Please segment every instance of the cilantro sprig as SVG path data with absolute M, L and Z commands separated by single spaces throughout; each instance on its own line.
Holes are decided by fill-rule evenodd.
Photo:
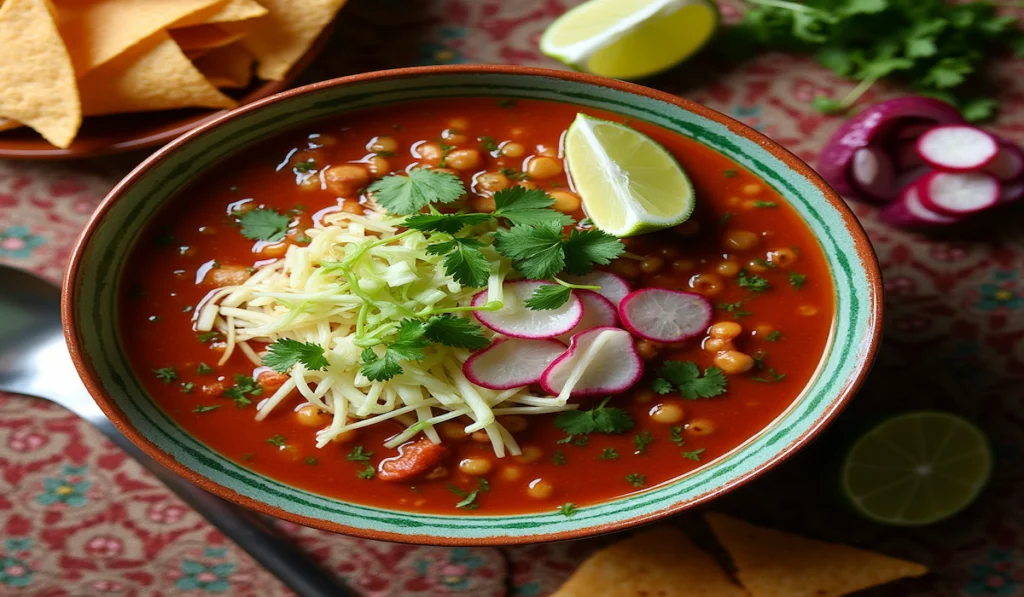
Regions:
M 699 367 L 691 361 L 683 361 L 667 360 L 656 372 L 657 378 L 653 380 L 652 387 L 657 393 L 664 394 L 677 391 L 686 399 L 695 400 L 699 398 L 710 398 L 723 394 L 726 390 L 728 380 L 722 370 L 717 367 L 708 367 L 702 376 Z
M 272 209 L 259 208 L 240 214 L 238 218 L 242 235 L 251 240 L 259 240 L 269 242 L 277 242 L 284 239 L 292 219 L 287 216 L 279 213 Z
M 457 348 L 478 349 L 486 347 L 490 342 L 483 333 L 482 328 L 467 319 L 450 315 L 440 315 L 433 317 L 425 322 L 414 319 L 402 320 L 392 341 L 384 344 L 384 353 L 379 355 L 372 347 L 366 347 L 361 354 L 363 365 L 361 371 L 370 381 L 385 381 L 403 373 L 400 361 L 421 361 L 427 356 L 424 350 L 432 342 Z
M 326 358 L 324 349 L 320 346 L 312 343 L 283 338 L 276 341 L 268 347 L 268 351 L 261 361 L 264 365 L 280 373 L 286 373 L 297 364 L 301 363 L 308 371 L 325 370 L 329 364 Z
M 632 417 L 624 410 L 620 408 L 606 406 L 612 397 L 606 397 L 597 407 L 587 410 L 566 411 L 559 414 L 554 421 L 555 425 L 569 436 L 584 436 L 592 433 L 611 434 L 620 434 L 625 433 L 632 429 L 635 423 Z

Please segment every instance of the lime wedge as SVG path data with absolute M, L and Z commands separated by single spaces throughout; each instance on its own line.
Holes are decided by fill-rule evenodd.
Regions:
M 550 25 L 541 38 L 540 48 L 543 53 L 577 70 L 619 79 L 637 79 L 663 71 L 681 62 L 699 50 L 711 37 L 717 28 L 719 17 L 715 5 L 707 0 L 590 0 L 564 14 Z
M 565 157 L 575 188 L 581 197 L 586 214 L 599 229 L 619 237 L 633 236 L 677 225 L 686 220 L 694 209 L 694 192 L 689 178 L 670 153 L 652 139 L 625 125 L 578 114 L 565 136 Z
M 853 446 L 847 456 L 842 471 L 842 489 L 854 508 L 867 518 L 883 523 L 906 526 L 925 525 L 945 519 L 962 510 L 974 500 L 989 479 L 992 465 L 992 455 L 987 436 L 969 421 L 954 415 L 938 412 L 911 412 L 885 421 L 861 437 Z

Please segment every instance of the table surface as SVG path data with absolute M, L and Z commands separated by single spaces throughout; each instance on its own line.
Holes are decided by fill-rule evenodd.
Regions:
M 916 560 L 935 571 L 929 577 L 863 593 L 895 597 L 1024 594 L 1024 294 L 1024 204 L 1001 211 L 947 237 L 927 237 L 891 229 L 878 221 L 873 207 L 853 206 L 875 245 L 884 273 L 887 307 L 884 343 L 867 385 L 825 437 L 776 470 L 709 506 L 751 521 Z M 35 399 L 0 394 L 0 595 L 289 595 L 287 590 L 90 427 L 59 408 Z M 894 529 L 868 523 L 843 510 L 834 494 L 835 449 L 830 450 L 884 414 L 920 407 L 955 411 L 977 422 L 990 434 L 997 455 L 994 480 L 977 504 L 947 522 L 923 529 Z M 414 64 L 481 62 L 558 67 L 535 49 L 540 32 L 574 0 L 353 0 L 343 10 L 331 45 L 304 80 Z M 281 527 L 315 557 L 369 597 L 462 594 L 484 597 L 549 595 L 589 552 L 611 538 L 502 549 L 418 547 L 355 539 L 283 523 Z M 95 160 L 54 163 L 0 160 L 0 261 L 59 280 L 72 243 L 97 203 L 116 181 L 145 156 L 137 153 Z M 695 100 L 754 126 L 810 162 L 842 119 L 818 115 L 809 104 L 816 94 L 840 96 L 852 86 L 803 57 L 768 55 L 734 68 L 686 65 L 646 83 Z M 1024 142 L 1024 61 L 993 69 L 1005 110 L 996 125 L 1004 135 Z M 706 537 L 697 512 L 671 521 Z M 867 102 L 897 94 L 900 90 L 877 88 Z M 736 18 L 735 6 L 723 2 L 725 19 Z

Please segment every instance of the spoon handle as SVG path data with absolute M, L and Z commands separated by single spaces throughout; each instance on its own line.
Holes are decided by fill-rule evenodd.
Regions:
M 76 413 L 88 420 L 114 443 L 132 457 L 182 499 L 287 586 L 301 597 L 359 597 L 353 590 L 345 586 L 293 546 L 288 539 L 280 535 L 261 517 L 255 513 L 226 501 L 189 482 L 151 458 L 117 429 L 89 399 L 96 412 L 82 412 Z M 75 405 L 82 409 L 81 402 L 75 401 Z

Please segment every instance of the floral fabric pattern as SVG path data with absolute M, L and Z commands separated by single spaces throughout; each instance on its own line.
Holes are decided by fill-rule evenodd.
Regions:
M 883 269 L 887 303 L 885 338 L 873 371 L 857 398 L 819 442 L 759 479 L 710 505 L 754 522 L 913 559 L 931 567 L 931 576 L 863 593 L 875 597 L 1024 596 L 1024 480 L 1021 390 L 1024 379 L 1024 203 L 1006 207 L 951 235 L 928 236 L 891 229 L 879 221 L 873 206 L 852 204 L 873 243 Z M 34 398 L 0 395 L 0 595 L 234 596 L 282 597 L 291 593 L 87 424 L 58 407 Z M 862 521 L 837 504 L 820 471 L 835 464 L 845 439 L 886 413 L 919 408 L 953 410 L 979 423 L 990 436 L 998 459 L 991 484 L 977 504 L 950 520 L 928 529 L 890 529 Z M 547 23 L 579 0 L 351 0 L 342 10 L 333 42 L 303 79 L 307 82 L 358 72 L 417 64 L 498 63 L 564 68 L 539 54 L 536 44 Z M 315 558 L 367 597 L 422 597 L 442 595 L 542 597 L 551 593 L 587 555 L 615 537 L 503 549 L 418 547 L 348 538 L 281 522 L 280 529 Z M 770 54 L 728 70 L 702 57 L 644 83 L 698 101 L 754 126 L 811 163 L 843 118 L 820 115 L 809 105 L 816 95 L 841 96 L 852 86 L 804 57 Z M 137 153 L 77 162 L 0 161 L 0 261 L 59 281 L 76 236 L 105 193 L 147 154 Z M 1004 108 L 997 125 L 1001 134 L 1024 142 L 1024 60 L 999 64 L 993 72 Z M 871 103 L 906 91 L 878 85 L 864 101 Z M 700 535 L 699 512 L 673 519 Z M 720 1 L 725 21 L 738 18 L 738 0 Z

